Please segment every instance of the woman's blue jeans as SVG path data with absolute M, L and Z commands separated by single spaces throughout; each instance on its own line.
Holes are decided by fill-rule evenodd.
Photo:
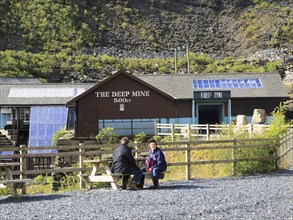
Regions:
M 155 186 L 157 187 L 159 183 L 158 182 L 159 177 L 161 173 L 162 172 L 166 171 L 166 167 L 156 167 L 152 169 L 153 182 L 154 186 Z

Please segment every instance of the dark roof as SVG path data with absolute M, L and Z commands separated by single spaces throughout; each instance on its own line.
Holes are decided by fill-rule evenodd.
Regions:
M 11 84 L 9 85 L 16 84 L 40 84 L 42 83 L 38 80 L 33 78 L 14 78 L 4 77 L 0 77 L 0 85 L 7 84 Z
M 63 105 L 71 99 L 78 95 L 84 93 L 88 89 L 96 84 L 36 84 L 34 85 L 0 85 L 0 106 L 11 106 L 34 105 Z
M 0 105 L 3 106 L 39 105 L 57 105 L 72 104 L 81 97 L 86 95 L 98 87 L 109 81 L 119 74 L 124 74 L 132 79 L 153 89 L 165 96 L 173 99 L 192 99 L 193 97 L 193 84 L 193 80 L 199 80 L 238 79 L 260 79 L 263 86 L 262 88 L 242 88 L 220 89 L 214 89 L 219 91 L 227 90 L 231 90 L 231 98 L 264 98 L 277 97 L 286 98 L 289 96 L 284 84 L 278 73 L 259 73 L 215 74 L 187 74 L 165 75 L 132 75 L 121 70 L 97 84 L 23 84 L 19 85 L 15 84 L 0 84 Z M 200 91 L 210 90 L 212 89 L 200 89 Z
M 231 90 L 231 98 L 235 98 L 270 97 L 288 97 L 288 93 L 282 80 L 278 73 L 237 73 L 235 74 L 187 74 L 165 75 L 134 75 L 138 78 L 155 87 L 165 93 L 177 99 L 193 99 L 193 91 L 199 91 L 212 90 L 210 89 L 193 89 L 193 80 L 204 80 L 233 79 L 245 79 L 258 78 L 261 80 L 263 87 L 261 88 L 240 88 L 218 89 L 211 89 L 214 90 L 222 90 L 220 91 Z

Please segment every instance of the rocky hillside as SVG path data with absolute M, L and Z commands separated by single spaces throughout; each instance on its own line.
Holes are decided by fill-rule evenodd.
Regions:
M 204 53 L 216 56 L 250 57 L 258 51 L 273 48 L 277 49 L 284 48 L 292 49 L 293 41 L 292 0 L 161 0 L 145 0 L 141 1 L 135 0 L 101 0 L 97 1 L 91 0 L 30 0 L 26 1 L 16 0 L 0 0 L 1 35 L 0 42 L 0 50 L 24 50 L 36 53 L 49 52 L 56 52 L 69 48 L 97 54 L 106 52 L 112 55 L 124 54 L 128 56 L 141 56 L 163 51 L 167 53 L 175 48 L 182 49 L 188 45 L 191 51 Z
M 192 53 L 190 59 L 190 67 L 191 73 L 238 72 L 264 72 L 279 71 L 291 94 L 293 93 L 292 77 L 293 57 L 293 0 L 287 0 L 127 0 L 17 0 L 0 0 L 0 76 L 19 77 L 35 77 L 47 82 L 96 82 L 108 75 L 114 70 L 122 67 L 135 73 L 152 73 L 167 74 L 174 73 L 174 52 L 176 47 L 179 57 L 185 56 L 186 47 Z M 180 59 L 178 65 L 178 72 L 186 72 L 186 60 Z M 293 103 L 292 99 L 286 103 L 293 110 Z

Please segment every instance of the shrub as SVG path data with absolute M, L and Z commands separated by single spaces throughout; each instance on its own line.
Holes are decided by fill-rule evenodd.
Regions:
M 114 128 L 109 127 L 107 128 L 103 128 L 101 132 L 97 135 L 96 134 L 96 139 L 102 144 L 118 143 L 118 139 L 119 135 L 114 132 Z
M 62 129 L 58 131 L 53 135 L 52 142 L 52 143 L 55 147 L 57 144 L 57 142 L 60 137 L 65 136 L 63 135 L 67 132 L 66 131 L 65 129 Z
M 135 135 L 134 140 L 135 142 L 140 143 L 144 143 L 146 138 L 146 134 L 143 132 L 140 133 Z

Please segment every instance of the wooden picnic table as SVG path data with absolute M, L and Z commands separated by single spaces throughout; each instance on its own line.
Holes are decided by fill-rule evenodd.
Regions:
M 26 186 L 24 185 L 28 182 L 33 181 L 30 179 L 14 179 L 13 175 L 12 174 L 13 169 L 15 166 L 19 166 L 22 164 L 18 162 L 5 162 L 0 164 L 0 173 L 2 173 L 1 171 L 5 171 L 4 180 L 0 180 L 0 184 L 3 184 L 8 186 L 11 188 L 12 196 L 14 197 L 18 197 L 17 188 L 18 184 L 23 184 L 22 188 Z
M 90 175 L 81 175 L 80 178 L 87 184 L 87 188 L 90 189 L 92 183 L 101 182 L 110 182 L 113 190 L 117 190 L 118 189 L 117 185 L 118 179 L 124 175 L 124 174 L 111 173 L 111 169 L 112 157 L 109 157 L 105 159 L 87 160 L 83 162 L 85 163 L 89 163 L 92 165 L 92 169 Z M 145 160 L 145 158 L 144 157 L 140 157 L 138 158 L 134 158 L 137 162 L 138 163 Z
M 126 175 L 134 175 L 132 174 L 112 173 L 111 172 L 112 157 L 108 157 L 105 159 L 85 160 L 84 163 L 89 163 L 92 165 L 92 169 L 90 174 L 84 174 L 80 175 L 81 181 L 85 182 L 88 189 L 92 189 L 91 188 L 92 183 L 105 182 L 107 182 L 111 184 L 113 190 L 118 190 L 118 188 L 117 183 L 120 178 Z M 138 164 L 145 161 L 145 157 L 136 157 L 138 158 L 134 158 L 137 163 Z M 151 172 L 144 172 L 145 177 L 148 178 L 152 178 L 152 176 Z M 162 173 L 169 173 L 169 171 L 166 171 Z M 160 179 L 163 179 L 163 174 L 162 176 Z

